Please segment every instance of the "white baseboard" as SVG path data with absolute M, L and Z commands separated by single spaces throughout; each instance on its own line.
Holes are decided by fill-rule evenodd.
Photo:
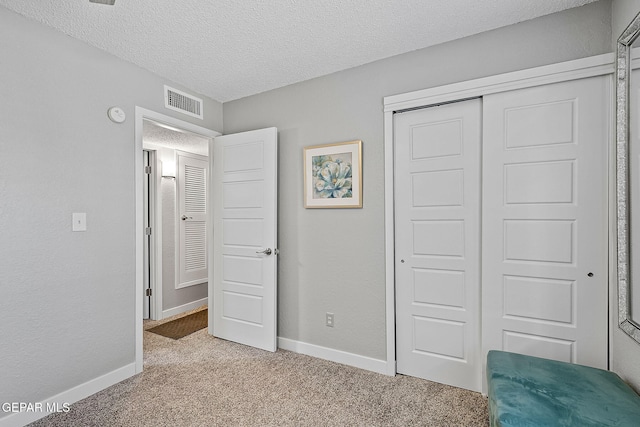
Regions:
M 207 297 L 201 299 L 166 310 L 162 310 L 162 320 L 163 319 L 179 314 L 195 309 L 199 307 L 208 303 L 208 298 Z
M 278 337 L 278 347 L 282 349 L 326 360 L 367 370 L 386 375 L 389 375 L 388 363 L 384 360 L 376 359 L 339 350 L 329 348 L 281 337 Z
M 128 378 L 135 375 L 135 362 L 123 367 L 67 390 L 40 402 L 21 402 L 24 403 L 32 403 L 32 406 L 35 410 L 20 412 L 14 412 L 7 416 L 0 419 L 0 427 L 21 427 L 46 416 L 54 412 L 62 411 L 64 403 L 72 404 Z M 48 405 L 52 405 L 58 409 L 47 410 Z M 0 415 L 5 411 L 0 408 Z

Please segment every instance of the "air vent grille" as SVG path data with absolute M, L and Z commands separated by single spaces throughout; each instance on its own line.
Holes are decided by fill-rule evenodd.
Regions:
M 203 103 L 202 99 L 193 96 L 165 85 L 165 107 L 169 109 L 183 113 L 198 118 L 203 119 Z

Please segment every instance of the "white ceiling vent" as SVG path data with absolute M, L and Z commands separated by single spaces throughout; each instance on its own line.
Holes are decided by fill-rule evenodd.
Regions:
M 178 111 L 185 114 L 202 119 L 203 119 L 203 100 L 176 89 L 170 87 L 165 85 L 164 87 L 165 91 L 165 107 L 172 110 Z

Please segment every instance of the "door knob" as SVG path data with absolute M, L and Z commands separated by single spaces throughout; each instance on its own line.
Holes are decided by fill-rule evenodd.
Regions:
M 187 215 L 182 215 L 181 220 L 182 218 L 182 220 L 193 219 L 193 217 L 185 216 Z
M 266 249 L 262 251 L 256 251 L 257 254 L 261 254 L 270 255 L 272 254 L 272 250 L 269 248 Z

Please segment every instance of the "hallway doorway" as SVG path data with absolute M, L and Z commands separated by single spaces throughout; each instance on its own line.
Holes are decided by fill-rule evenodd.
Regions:
M 176 289 L 175 273 L 176 223 L 179 217 L 177 213 L 176 204 L 176 151 L 197 152 L 193 155 L 208 155 L 211 138 L 220 135 L 218 132 L 195 125 L 189 122 L 152 111 L 136 107 L 135 140 L 136 183 L 136 263 L 135 322 L 136 340 L 135 349 L 136 373 L 142 372 L 143 366 L 143 324 L 145 300 L 149 291 L 149 318 L 158 320 L 197 308 L 207 302 L 207 282 Z M 151 230 L 147 231 L 145 226 L 144 189 L 145 174 L 144 155 L 146 149 L 150 154 L 149 189 Z M 145 290 L 145 237 L 149 231 L 152 237 L 149 247 L 150 271 L 150 291 Z M 207 259 L 210 242 L 204 241 L 204 258 Z M 183 291 L 172 295 L 170 291 Z M 208 176 L 202 182 L 206 184 Z

